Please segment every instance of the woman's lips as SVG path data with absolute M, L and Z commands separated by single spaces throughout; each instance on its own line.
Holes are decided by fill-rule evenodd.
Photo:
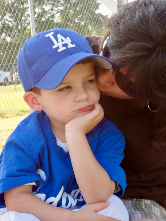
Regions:
M 94 105 L 87 105 L 87 106 L 79 108 L 77 111 L 82 112 L 84 112 L 89 111 L 94 109 Z

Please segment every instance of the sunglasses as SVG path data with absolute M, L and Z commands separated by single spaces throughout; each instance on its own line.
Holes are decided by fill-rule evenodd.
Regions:
M 115 67 L 113 67 L 113 69 L 115 73 L 115 80 L 118 86 L 123 92 L 131 97 L 138 97 L 136 87 L 135 83 L 134 85 L 130 80 L 127 81 L 124 74 L 118 69 Z M 104 56 L 109 59 L 110 55 L 110 52 L 108 47 L 106 43 L 105 45 L 102 52 L 103 52 L 103 56 Z
M 125 79 L 125 75 L 120 71 L 117 69 L 115 68 L 113 69 L 115 73 L 115 80 L 118 86 L 123 92 L 131 97 L 138 97 L 136 88 L 135 84 L 134 84 L 129 80 L 127 80 Z

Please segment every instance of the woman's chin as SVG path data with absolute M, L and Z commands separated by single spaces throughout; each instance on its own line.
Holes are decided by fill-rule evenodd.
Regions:
M 122 92 L 123 93 L 117 93 L 113 91 L 108 91 L 100 90 L 101 94 L 103 95 L 112 97 L 122 99 L 131 99 L 134 97 L 131 97 Z

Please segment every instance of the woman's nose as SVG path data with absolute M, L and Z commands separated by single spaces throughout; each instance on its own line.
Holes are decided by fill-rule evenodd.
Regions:
M 85 88 L 83 87 L 78 88 L 75 92 L 75 101 L 82 101 L 87 100 L 88 96 L 88 94 Z
M 115 78 L 113 72 L 113 70 L 105 70 L 101 71 L 98 75 L 98 83 L 104 86 L 110 86 L 115 82 Z

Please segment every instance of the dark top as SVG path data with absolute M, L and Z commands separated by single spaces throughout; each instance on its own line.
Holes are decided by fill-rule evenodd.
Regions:
M 143 108 L 134 107 L 129 104 L 128 100 L 125 100 L 102 95 L 100 101 L 105 113 L 105 117 L 114 122 L 124 135 L 126 140 L 125 155 L 124 159 L 121 164 L 125 171 L 127 176 L 127 187 L 123 198 L 127 199 L 128 198 L 151 199 L 157 202 L 164 207 L 166 207 L 166 146 L 161 146 L 158 148 L 152 145 L 150 141 L 150 136 L 154 129 L 154 113 L 150 111 L 147 107 Z M 98 44 L 100 37 L 87 37 L 87 39 L 91 45 L 94 53 L 98 53 Z

